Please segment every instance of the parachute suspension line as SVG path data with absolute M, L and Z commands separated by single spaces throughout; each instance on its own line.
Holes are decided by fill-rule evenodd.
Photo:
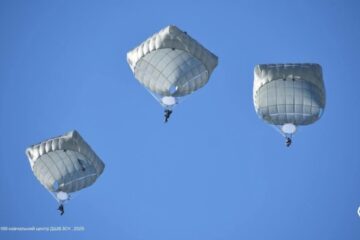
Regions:
M 283 136 L 286 137 L 285 133 L 281 130 L 281 126 L 275 125 L 269 125 L 273 128 Z
M 70 200 L 73 196 L 68 193 L 60 191 L 56 192 L 54 192 L 48 191 L 53 198 L 60 204 L 64 203 Z
M 282 135 L 285 139 L 285 145 L 286 147 L 290 147 L 292 143 L 292 139 L 293 133 L 287 133 L 282 130 L 282 126 L 280 125 L 269 125 L 272 127 Z
M 164 123 L 167 123 L 169 119 L 171 114 L 172 114 L 172 109 L 177 103 L 178 105 L 178 100 L 176 99 L 174 99 L 174 101 L 172 105 L 168 105 L 164 104 L 163 99 L 164 98 L 166 99 L 167 97 L 165 96 L 166 97 L 161 98 L 161 96 L 157 96 L 157 95 L 147 88 L 144 88 L 161 104 L 164 109 Z M 172 98 L 173 97 L 168 97 L 168 98 Z
M 182 82 L 179 82 L 179 84 L 175 86 L 172 86 L 169 90 L 170 96 L 163 96 L 159 94 L 156 94 L 146 87 L 145 88 L 164 108 L 164 123 L 167 123 L 173 111 L 172 108 L 179 103 L 179 97 L 173 97 L 173 94 L 175 94 L 179 88 L 180 86 L 180 88 L 184 86 L 188 83 L 195 80 L 195 79 L 200 78 L 203 74 L 207 74 L 208 76 L 209 72 L 205 70 L 192 78 Z
M 177 104 L 178 104 L 178 99 L 171 96 L 166 96 L 162 98 L 160 103 L 165 107 L 164 114 L 164 123 L 167 123 L 172 113 L 172 107 Z M 185 84 L 186 84 L 202 76 L 203 73 L 208 74 L 208 71 L 205 71 L 201 73 L 186 81 L 182 82 L 179 83 L 174 89 L 170 89 L 170 91 L 171 95 L 175 94 L 179 87 L 180 86 L 181 88 L 185 86 Z M 152 92 L 150 90 L 150 93 L 154 96 Z
M 50 191 L 48 191 L 53 198 L 59 203 L 60 203 L 60 202 L 55 193 Z
M 64 208 L 64 203 L 69 200 L 70 196 L 69 194 L 65 192 L 59 191 L 56 196 L 58 200 L 59 204 L 59 207 L 57 209 L 60 213 L 61 217 L 63 215 L 65 211 Z
M 282 124 L 281 129 L 284 134 L 286 138 L 286 139 L 285 143 L 286 147 L 290 147 L 290 146 L 292 143 L 292 135 L 296 132 L 297 128 L 297 126 L 293 123 L 287 123 L 283 125 Z
M 65 202 L 69 201 L 70 199 L 70 195 L 64 192 L 60 192 L 62 191 L 56 193 L 54 192 L 48 191 L 54 198 L 57 202 L 59 205 L 57 209 L 60 213 L 61 217 L 63 215 L 65 211 L 64 210 L 64 206 Z M 59 197 L 59 193 L 64 193 L 62 194 L 66 195 L 66 199 L 61 199 L 61 197 Z
M 161 106 L 162 105 L 164 107 L 165 107 L 164 103 L 162 101 L 161 96 L 159 96 L 146 87 L 145 88 L 151 95 L 152 96 L 153 96 L 155 100 L 159 102 Z

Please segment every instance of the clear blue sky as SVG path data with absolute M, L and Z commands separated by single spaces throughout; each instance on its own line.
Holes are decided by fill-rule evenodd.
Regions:
M 360 239 L 360 219 L 356 213 L 360 200 L 360 125 L 360 81 L 358 72 L 360 65 L 360 1 L 325 0 L 283 1 L 277 0 L 219 1 L 215 4 L 208 1 L 95 1 L 1 0 L 0 8 L 0 226 L 34 227 L 67 226 L 84 226 L 86 231 L 53 233 L 41 232 L 0 232 L 0 239 L 115 239 L 138 240 L 265 240 L 319 240 Z M 219 64 L 207 85 L 177 106 L 168 124 L 163 125 L 162 108 L 135 79 L 126 61 L 126 53 L 151 35 L 169 24 L 175 24 L 196 39 L 219 57 Z M 259 119 L 254 110 L 252 100 L 253 66 L 260 63 L 281 63 L 286 62 L 314 62 L 322 65 L 327 93 L 327 103 L 325 114 L 316 124 L 300 129 L 291 148 L 285 148 L 281 135 Z M 60 218 L 56 210 L 57 204 L 35 178 L 24 152 L 29 145 L 66 132 L 76 128 L 107 165 L 104 173 L 93 186 L 79 193 L 66 207 L 66 214 Z

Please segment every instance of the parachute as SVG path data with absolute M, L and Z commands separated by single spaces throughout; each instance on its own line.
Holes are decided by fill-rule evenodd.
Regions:
M 320 64 L 263 64 L 255 66 L 254 73 L 253 98 L 255 110 L 259 117 L 266 122 L 278 128 L 280 132 L 286 139 L 286 145 L 290 146 L 292 136 L 296 131 L 299 126 L 311 124 L 320 119 L 325 107 L 325 89 L 322 74 L 322 70 Z
M 85 188 L 93 184 L 102 173 L 105 166 L 103 162 L 83 139 L 77 131 L 72 131 L 61 136 L 47 140 L 38 144 L 33 145 L 26 149 L 26 154 L 29 160 L 32 171 L 41 184 L 51 193 L 60 204 L 59 208 L 63 208 L 63 204 L 70 199 L 70 194 Z
M 165 123 L 169 117 L 173 108 L 185 96 L 204 86 L 208 81 L 212 72 L 217 65 L 219 59 L 215 55 L 206 49 L 186 33 L 175 26 L 170 25 L 158 32 L 134 49 L 127 53 L 127 60 L 129 65 L 137 80 L 146 88 L 165 109 Z

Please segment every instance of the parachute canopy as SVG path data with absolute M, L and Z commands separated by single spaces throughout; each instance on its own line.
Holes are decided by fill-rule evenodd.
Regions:
M 71 131 L 65 135 L 47 140 L 38 144 L 32 146 L 26 149 L 26 154 L 29 160 L 33 173 L 44 187 L 49 191 L 55 193 L 58 200 L 68 199 L 67 193 L 75 192 L 87 187 L 94 183 L 98 177 L 102 174 L 105 165 L 86 142 L 83 139 L 77 131 Z
M 218 58 L 195 40 L 175 26 L 168 26 L 151 37 L 134 49 L 127 53 L 127 60 L 136 79 L 151 92 L 164 107 L 170 107 L 177 103 L 178 98 L 189 94 L 204 86 L 208 81 L 211 74 L 218 62 Z
M 325 89 L 323 81 L 321 65 L 317 64 L 264 64 L 255 66 L 254 73 L 253 98 L 255 109 L 260 118 L 270 124 L 279 126 L 282 132 L 286 134 L 293 134 L 296 130 L 296 126 L 310 124 L 318 120 L 321 116 L 325 106 Z

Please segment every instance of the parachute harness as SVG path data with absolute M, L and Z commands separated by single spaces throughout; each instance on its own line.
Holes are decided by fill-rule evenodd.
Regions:
M 168 109 L 165 109 L 164 112 L 164 123 L 167 123 L 169 118 L 170 118 L 171 114 L 172 114 L 172 110 Z

